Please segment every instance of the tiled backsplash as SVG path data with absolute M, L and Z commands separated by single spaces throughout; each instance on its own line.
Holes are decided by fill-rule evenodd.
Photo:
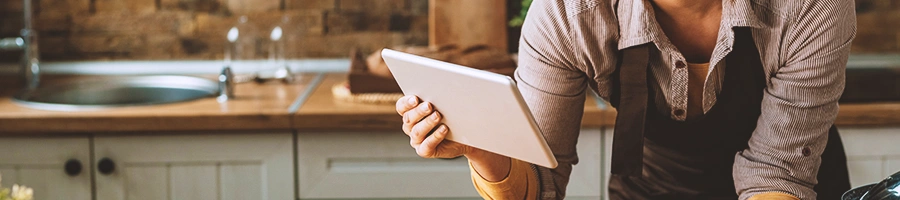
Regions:
M 40 46 L 43 60 L 109 60 L 223 59 L 226 31 L 236 23 L 239 16 L 246 15 L 262 32 L 266 32 L 285 16 L 289 21 L 285 29 L 287 58 L 311 58 L 346 57 L 351 49 L 357 47 L 369 52 L 384 46 L 407 45 L 426 45 L 428 41 L 428 0 L 35 0 L 35 26 L 40 32 Z M 900 53 L 900 0 L 857 0 L 858 35 L 852 47 L 854 53 Z M 0 37 L 16 36 L 22 25 L 22 0 L 0 0 Z M 19 60 L 20 52 L 0 52 L 0 62 L 12 62 Z M 263 35 L 256 50 L 265 51 Z
M 271 29 L 285 17 L 289 21 L 283 29 L 287 44 L 285 50 L 288 59 L 295 58 L 347 57 L 351 48 L 357 47 L 370 51 L 386 46 L 403 45 L 427 45 L 428 0 L 423 0 L 34 0 L 35 17 L 34 26 L 40 33 L 40 48 L 43 60 L 106 60 L 223 59 L 227 30 L 236 24 L 240 16 L 247 16 L 251 25 L 256 27 L 258 34 L 257 50 L 265 51 L 265 39 Z M 0 0 L 0 37 L 16 36 L 22 26 L 22 0 Z M 0 63 L 19 60 L 20 52 L 1 52 Z

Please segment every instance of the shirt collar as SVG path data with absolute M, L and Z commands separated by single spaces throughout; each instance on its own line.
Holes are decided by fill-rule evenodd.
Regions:
M 663 38 L 665 38 L 664 33 L 656 21 L 652 6 L 648 0 L 620 0 L 617 6 L 617 14 L 620 31 L 620 36 L 618 42 L 618 50 L 651 42 L 655 43 L 659 46 Z M 764 25 L 758 15 L 754 11 L 751 0 L 723 0 L 722 26 L 734 27 L 749 27 L 760 28 Z

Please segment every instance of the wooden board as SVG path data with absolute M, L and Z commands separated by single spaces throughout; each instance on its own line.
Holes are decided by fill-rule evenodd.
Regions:
M 468 45 L 483 44 L 501 49 L 507 49 L 507 23 L 506 0 L 429 0 L 429 45 L 434 46 L 448 44 Z

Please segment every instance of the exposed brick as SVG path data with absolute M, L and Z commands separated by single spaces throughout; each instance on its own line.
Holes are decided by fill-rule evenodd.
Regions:
M 272 11 L 279 10 L 280 4 L 280 0 L 252 0 L 254 1 L 246 0 L 225 0 L 227 8 L 231 12 L 235 14 L 241 14 L 259 12 Z
M 296 45 L 286 46 L 286 49 L 291 48 L 291 51 L 296 52 L 298 57 L 348 57 L 351 49 L 358 48 L 364 52 L 372 52 L 378 49 L 403 44 L 398 42 L 396 44 L 393 40 L 395 34 L 387 32 L 362 32 L 358 33 L 342 34 L 336 35 L 314 36 L 307 37 L 302 39 L 301 45 Z
M 90 0 L 38 0 L 34 2 L 38 5 L 35 11 L 35 15 L 41 16 L 52 17 L 62 15 L 62 16 L 81 15 L 89 14 L 91 4 Z
M 147 36 L 145 48 L 133 54 L 134 58 L 131 59 L 145 59 L 149 60 L 156 59 L 171 59 L 175 58 L 179 55 L 184 55 L 184 54 L 180 47 L 179 42 L 179 38 L 175 36 L 169 35 L 154 35 L 152 36 Z
M 213 15 L 202 13 L 200 13 L 195 16 L 195 20 L 197 31 L 203 34 L 207 35 L 211 33 L 220 34 L 224 37 L 230 27 L 231 27 L 237 23 L 237 17 L 229 17 L 217 15 Z
M 0 36 L 18 36 L 21 29 L 24 27 L 24 23 L 22 18 L 4 18 L 0 19 Z
M 72 22 L 71 18 L 67 15 L 61 16 L 56 15 L 56 16 L 51 15 L 49 16 L 47 15 L 35 16 L 32 26 L 35 29 L 42 32 L 46 32 L 50 31 L 55 32 L 68 32 L 71 28 Z
M 160 0 L 160 10 L 167 10 L 186 11 L 204 13 L 223 15 L 228 15 L 230 14 L 224 0 Z
M 137 50 L 135 49 L 145 48 L 144 43 L 141 38 L 137 36 L 121 35 L 110 35 L 106 36 L 88 35 L 77 35 L 69 38 L 70 44 L 74 52 L 98 53 L 105 52 L 129 52 Z
M 285 29 L 286 33 L 291 34 L 304 34 L 319 35 L 324 34 L 325 28 L 324 12 L 308 11 L 310 12 L 291 11 L 287 11 L 284 15 L 288 17 L 286 24 Z
M 152 14 L 137 14 L 137 15 L 125 13 L 98 13 L 93 15 L 73 17 L 73 25 L 72 32 L 77 33 L 103 33 L 126 34 L 176 34 L 180 32 L 182 23 L 192 23 L 192 17 L 188 13 L 172 12 L 157 12 Z
M 896 45 L 892 51 L 893 51 L 897 52 L 896 51 L 900 50 L 900 32 L 899 30 L 896 34 L 895 41 L 896 39 Z
M 413 18 L 409 15 L 397 14 L 392 14 L 390 15 L 389 26 L 389 30 L 392 31 L 409 31 L 410 28 L 412 23 Z
M 378 13 L 385 14 L 397 11 L 403 11 L 408 9 L 408 2 L 405 0 L 337 0 L 338 4 L 338 11 L 361 11 L 373 13 Z
M 287 10 L 331 10 L 335 8 L 336 4 L 336 0 L 285 0 L 285 6 Z
M 323 57 L 346 57 L 350 49 L 355 48 L 371 51 L 387 46 L 406 45 L 424 45 L 427 41 L 427 0 L 284 0 L 284 10 L 280 9 L 282 0 L 53 0 L 36 0 L 35 28 L 40 30 L 42 59 L 50 61 L 64 60 L 159 59 L 222 59 L 226 44 L 225 35 L 229 28 L 235 25 L 238 18 L 245 14 L 251 21 L 243 34 L 249 41 L 249 52 L 264 58 L 267 53 L 269 31 L 275 26 L 281 26 L 285 33 L 286 53 L 288 58 Z M 0 37 L 16 36 L 23 26 L 20 0 L 0 1 Z M 0 55 L 0 61 L 17 61 L 20 55 L 10 52 Z
M 429 7 L 428 6 L 428 0 L 407 0 L 410 8 L 409 10 L 411 14 L 420 15 L 427 15 Z
M 141 14 L 145 14 L 155 12 L 157 7 L 155 0 L 93 0 L 96 12 L 101 13 L 118 13 Z
M 57 55 L 67 53 L 67 49 L 69 46 L 67 43 L 68 38 L 59 36 L 53 37 L 42 36 L 39 40 L 38 46 L 40 51 L 42 55 L 48 54 L 49 55 Z
M 5 0 L 1 2 L 0 3 L 0 12 L 21 12 L 23 8 L 23 4 L 24 2 L 20 0 Z
M 390 21 L 390 15 L 351 11 L 341 11 L 339 12 L 330 12 L 326 13 L 325 24 L 327 34 L 338 34 L 363 31 L 389 31 Z

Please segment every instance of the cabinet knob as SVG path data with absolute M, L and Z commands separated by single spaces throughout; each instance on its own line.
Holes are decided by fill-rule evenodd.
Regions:
M 97 168 L 98 168 L 98 170 L 101 174 L 108 175 L 115 171 L 115 165 L 113 161 L 109 158 L 103 158 L 99 160 Z
M 82 164 L 79 160 L 75 159 L 71 159 L 67 161 L 66 160 L 64 167 L 64 169 L 67 175 L 71 176 L 75 176 L 79 175 L 82 170 Z

